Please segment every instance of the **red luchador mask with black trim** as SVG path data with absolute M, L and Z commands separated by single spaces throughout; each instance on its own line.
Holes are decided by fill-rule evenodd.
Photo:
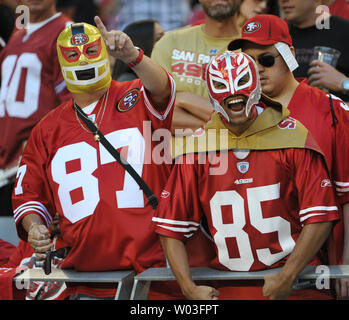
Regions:
M 253 106 L 257 104 L 261 96 L 261 86 L 257 66 L 251 57 L 244 53 L 238 52 L 227 51 L 213 58 L 206 69 L 206 79 L 209 95 L 215 111 L 223 116 L 226 121 L 230 122 L 228 115 L 222 107 L 222 102 L 229 97 L 235 96 L 240 98 L 246 104 L 245 111 L 248 117 Z

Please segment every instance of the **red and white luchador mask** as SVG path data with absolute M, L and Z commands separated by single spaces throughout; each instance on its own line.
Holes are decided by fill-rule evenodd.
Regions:
M 257 104 L 261 96 L 261 89 L 260 80 L 257 67 L 255 63 L 251 57 L 244 53 L 240 52 L 227 51 L 213 58 L 212 58 L 206 70 L 206 80 L 211 101 L 216 112 L 219 113 L 229 122 L 229 117 L 220 104 L 228 97 L 241 95 L 247 98 L 245 112 L 248 117 L 253 106 Z

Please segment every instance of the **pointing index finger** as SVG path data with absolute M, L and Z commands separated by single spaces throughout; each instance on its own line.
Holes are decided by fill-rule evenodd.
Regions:
M 95 16 L 94 19 L 95 22 L 97 27 L 98 28 L 100 32 L 104 39 L 105 37 L 106 39 L 108 32 L 105 26 L 102 21 L 99 17 L 100 16 Z

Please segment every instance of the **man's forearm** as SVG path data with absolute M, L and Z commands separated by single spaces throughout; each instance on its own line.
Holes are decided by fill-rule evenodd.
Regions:
M 161 66 L 146 56 L 144 56 L 141 62 L 134 67 L 133 70 L 141 80 L 144 86 L 151 95 L 154 100 L 159 103 L 167 103 L 170 97 L 171 92 L 171 88 L 170 81 L 166 72 Z
M 181 108 L 190 113 L 194 116 L 204 121 L 205 123 L 210 120 L 211 117 L 214 110 L 209 100 L 197 94 L 190 92 L 176 92 L 176 106 Z
M 186 295 L 186 292 L 190 292 L 195 285 L 191 277 L 190 268 L 188 260 L 187 253 L 184 243 L 180 240 L 163 236 L 160 236 L 160 240 L 172 270 L 184 294 Z
M 332 224 L 329 222 L 323 222 L 321 223 L 314 223 L 306 225 L 301 232 L 294 249 L 279 273 L 273 274 L 265 275 L 264 279 L 265 281 L 263 289 L 263 295 L 268 298 L 273 300 L 276 299 L 286 299 L 292 291 L 292 286 L 298 275 L 302 270 L 316 254 L 328 236 Z
M 343 264 L 349 264 L 349 203 L 347 203 L 343 205 L 343 227 L 344 231 L 343 248 Z
M 332 222 L 321 222 L 319 223 L 312 223 L 304 226 L 293 250 L 280 272 L 281 275 L 294 281 L 297 276 L 310 261 L 317 253 L 327 238 L 329 234 L 332 227 Z
M 40 224 L 44 225 L 44 224 L 42 220 L 39 215 L 35 214 L 27 214 L 22 220 L 22 227 L 27 233 L 32 225 L 33 224 Z

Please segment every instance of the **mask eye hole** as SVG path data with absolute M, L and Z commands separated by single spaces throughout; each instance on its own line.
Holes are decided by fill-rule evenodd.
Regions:
M 221 82 L 213 80 L 213 85 L 216 90 L 222 90 L 227 89 L 225 84 L 224 84 Z
M 67 58 L 71 60 L 73 60 L 77 58 L 78 57 L 78 53 L 74 50 L 64 50 L 64 52 Z
M 75 62 L 80 58 L 81 52 L 76 48 L 70 48 L 60 47 L 61 52 L 65 59 L 69 62 Z
M 86 49 L 86 53 L 88 56 L 92 56 L 96 55 L 99 51 L 99 45 L 97 45 L 99 44 L 95 45 Z
M 239 78 L 238 86 L 240 87 L 246 84 L 250 79 L 250 74 L 248 73 L 249 74 L 245 74 L 240 80 Z
M 102 47 L 101 40 L 101 38 L 99 38 L 99 39 L 89 44 L 85 45 L 83 51 L 85 56 L 90 59 L 96 58 L 100 55 Z

